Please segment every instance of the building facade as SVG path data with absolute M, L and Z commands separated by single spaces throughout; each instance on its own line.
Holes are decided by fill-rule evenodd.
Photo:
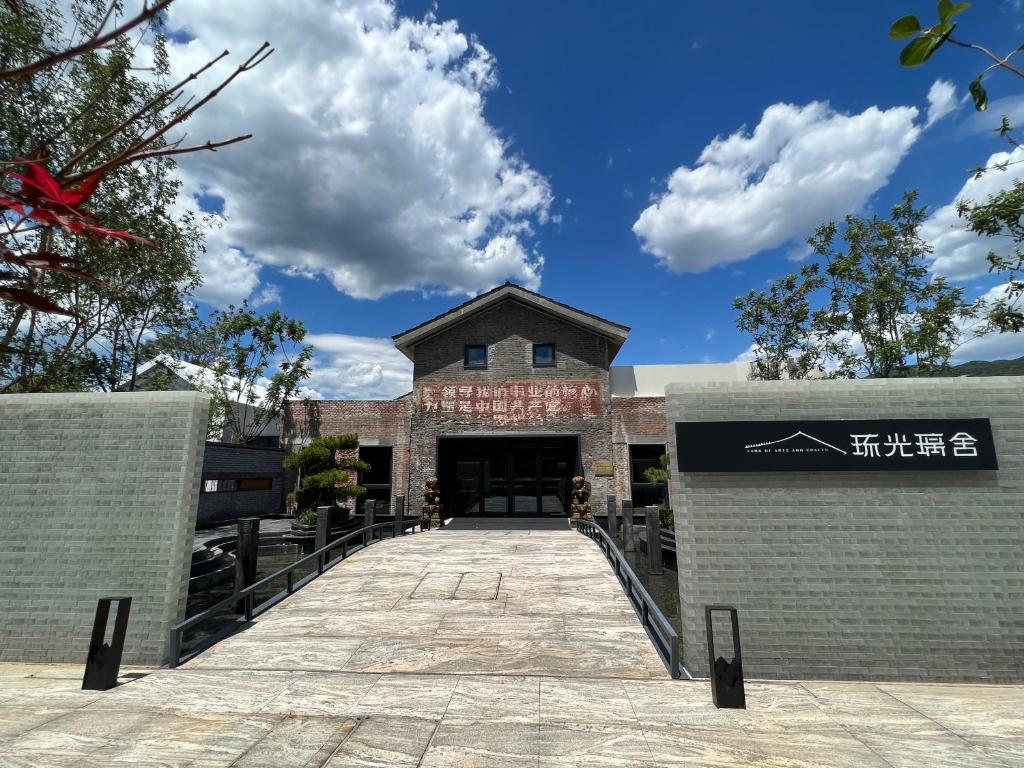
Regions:
M 416 508 L 427 477 L 438 476 L 445 516 L 566 516 L 572 476 L 582 474 L 590 484 L 595 511 L 603 512 L 606 495 L 634 499 L 636 504 L 662 502 L 666 489 L 645 481 L 643 469 L 658 465 L 667 441 L 663 390 L 665 381 L 738 378 L 744 366 L 611 366 L 630 328 L 508 283 L 393 337 L 396 347 L 413 361 L 413 391 L 393 401 L 308 401 L 291 403 L 285 419 L 284 442 L 295 447 L 318 435 L 357 433 L 362 455 L 374 468 L 372 476 L 359 479 L 369 490 L 368 497 L 390 502 L 401 494 Z

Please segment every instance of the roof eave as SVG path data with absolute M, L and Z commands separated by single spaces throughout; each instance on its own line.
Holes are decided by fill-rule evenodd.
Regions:
M 420 325 L 392 337 L 396 347 L 411 360 L 414 356 L 414 349 L 417 344 L 462 322 L 469 318 L 506 300 L 516 300 L 531 308 L 582 328 L 609 341 L 610 345 L 610 359 L 614 357 L 625 341 L 630 329 L 626 326 L 609 321 L 579 310 L 513 284 L 504 284 L 498 288 L 469 301 Z

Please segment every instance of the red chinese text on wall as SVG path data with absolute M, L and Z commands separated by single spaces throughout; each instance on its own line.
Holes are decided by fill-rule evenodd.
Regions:
M 568 416 L 591 418 L 599 416 L 603 407 L 600 382 L 591 380 L 547 380 L 543 382 L 504 382 L 497 384 L 472 384 L 448 382 L 424 383 L 420 384 L 419 403 L 420 413 L 425 416 L 445 416 L 486 421 L 496 426 L 523 425 L 541 425 L 553 419 Z

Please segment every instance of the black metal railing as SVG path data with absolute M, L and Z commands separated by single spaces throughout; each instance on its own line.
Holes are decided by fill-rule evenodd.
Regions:
M 593 521 L 576 520 L 571 523 L 577 530 L 597 542 L 613 567 L 614 572 L 636 612 L 663 662 L 673 678 L 680 678 L 684 671 L 680 663 L 680 645 L 678 633 L 661 611 L 619 549 L 605 531 Z
M 172 627 L 170 631 L 170 652 L 169 666 L 173 668 L 187 661 L 240 629 L 253 619 L 295 592 L 356 551 L 384 538 L 384 529 L 390 529 L 392 538 L 396 537 L 400 526 L 403 536 L 406 528 L 415 528 L 420 525 L 420 519 L 403 518 L 363 527 L 352 531 L 279 570 L 228 596 L 201 612 Z M 241 605 L 241 613 L 228 619 L 224 626 L 183 653 L 182 644 L 185 633 L 216 617 L 218 613 L 235 605 Z M 256 602 L 257 590 L 283 577 L 287 580 L 285 588 L 260 603 Z M 315 561 L 315 570 L 296 580 L 294 572 L 303 570 Z M 331 553 L 340 549 L 342 554 L 332 558 Z

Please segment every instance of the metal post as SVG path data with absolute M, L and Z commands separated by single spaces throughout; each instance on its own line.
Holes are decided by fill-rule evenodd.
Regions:
M 376 502 L 373 500 L 366 500 L 364 503 L 364 527 L 374 525 L 375 521 L 375 512 Z M 364 532 L 363 541 L 364 546 L 367 546 L 373 537 L 373 530 Z
M 615 495 L 608 494 L 607 497 L 607 531 L 609 536 L 613 539 L 617 538 L 618 534 L 618 513 Z
M 327 506 L 319 506 L 316 511 L 316 526 L 314 550 L 319 550 L 327 545 L 329 533 L 331 507 Z
M 111 597 L 98 599 L 89 649 L 84 672 L 82 686 L 82 690 L 108 690 L 116 686 L 123 650 L 132 597 Z M 115 624 L 110 645 L 103 642 L 106 630 L 111 602 L 118 602 Z
M 626 552 L 635 552 L 635 543 L 633 519 L 633 504 L 631 499 L 624 499 L 622 502 L 622 528 L 623 550 Z
M 745 709 L 745 694 L 737 611 L 735 607 L 720 605 L 706 605 L 705 609 L 710 678 L 714 705 L 718 708 L 734 708 Z M 729 663 L 722 656 L 716 657 L 713 632 L 712 611 L 725 611 L 730 613 L 733 640 L 734 658 Z
M 648 572 L 652 575 L 660 575 L 664 573 L 662 558 L 661 527 L 658 506 L 651 505 L 645 507 L 646 517 L 647 551 L 648 557 Z
M 242 518 L 237 521 L 237 538 L 235 580 L 235 591 L 239 591 L 255 582 L 259 542 L 259 534 L 260 518 Z
M 405 532 L 404 527 L 405 495 L 398 495 L 395 499 L 395 522 L 398 535 L 404 535 Z

